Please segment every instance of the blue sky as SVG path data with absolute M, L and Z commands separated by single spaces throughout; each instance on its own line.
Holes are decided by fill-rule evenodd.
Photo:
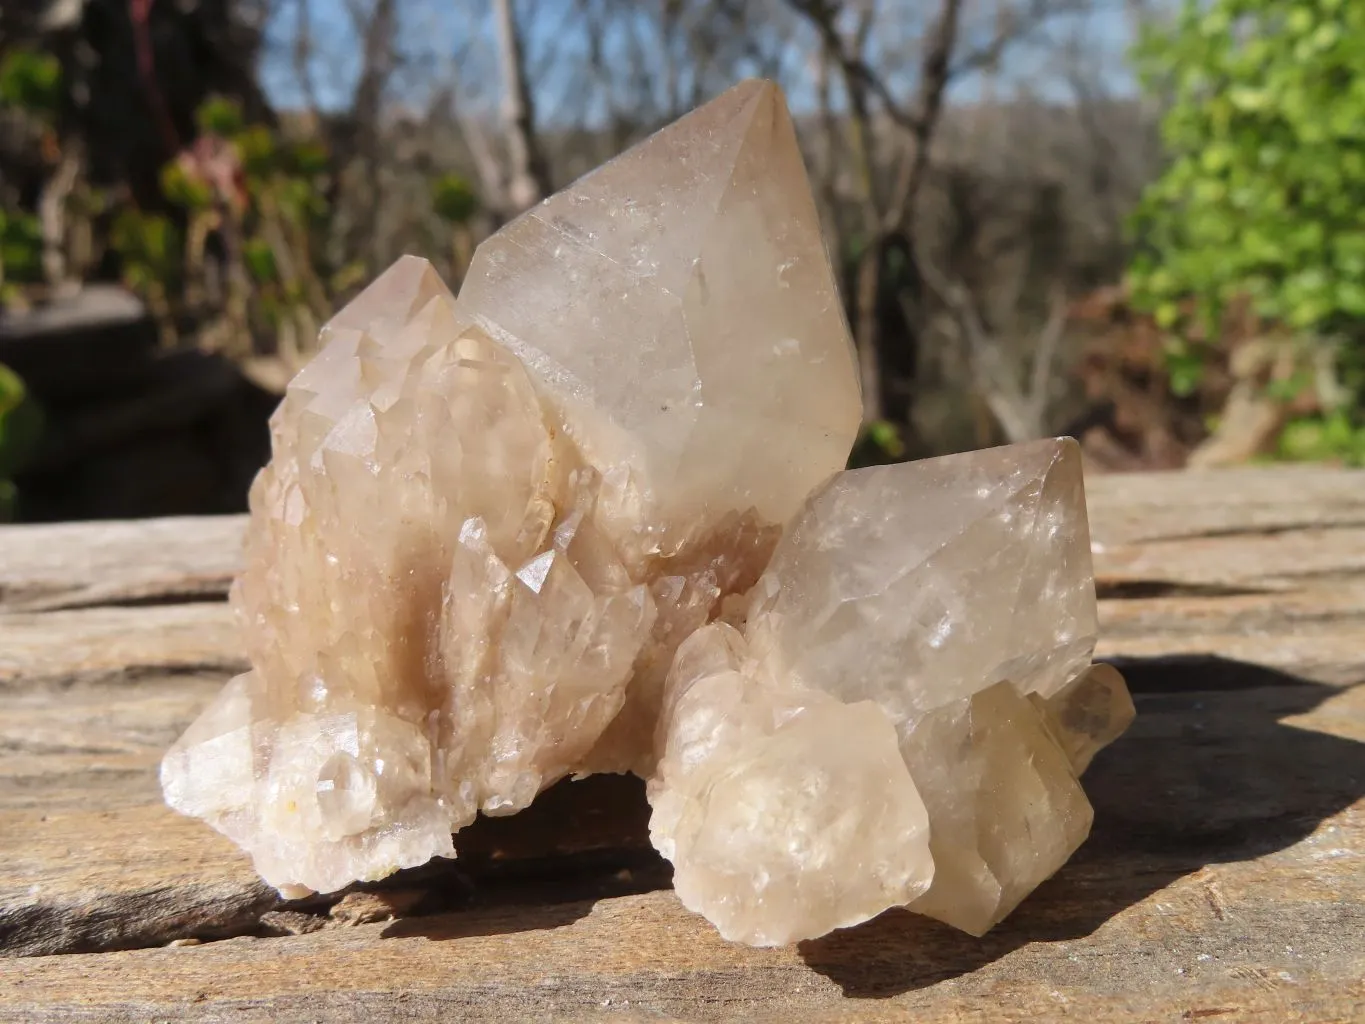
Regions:
M 393 91 L 393 99 L 418 107 L 453 74 L 458 61 L 469 81 L 491 84 L 497 82 L 488 0 L 408 0 L 399 4 L 405 16 L 401 29 L 401 44 L 411 60 Z M 343 106 L 354 88 L 360 62 L 359 42 L 352 28 L 344 0 L 289 0 L 278 7 L 267 32 L 269 42 L 260 67 L 264 86 L 273 103 L 280 108 L 303 106 L 304 94 L 291 56 L 300 4 L 306 4 L 316 49 L 308 68 L 313 90 L 324 109 Z M 542 69 L 534 84 L 541 114 L 550 122 L 563 117 L 583 120 L 583 103 L 569 79 L 575 58 L 587 52 L 589 31 L 568 0 L 542 0 L 522 6 L 530 66 Z M 1084 21 L 1084 32 L 1093 45 L 1095 61 L 1110 92 L 1127 92 L 1133 87 L 1123 57 L 1129 38 L 1129 27 L 1119 5 L 1096 0 L 1094 12 Z M 1014 48 L 1001 72 L 1005 90 L 1011 82 L 1053 99 L 1065 99 L 1066 88 L 1056 74 L 1055 50 L 1028 46 Z M 795 74 L 788 98 L 797 112 L 811 104 L 814 97 L 800 86 L 808 77 Z M 957 97 L 967 99 L 977 86 L 969 79 L 955 85 Z M 1074 25 L 1058 23 L 1050 31 L 1054 36 L 1071 31 Z M 792 52 L 793 63 L 804 59 L 799 52 Z M 486 103 L 493 99 L 491 91 L 482 96 Z

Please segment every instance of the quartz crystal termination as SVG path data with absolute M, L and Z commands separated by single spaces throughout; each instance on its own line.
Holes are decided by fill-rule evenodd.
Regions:
M 164 757 L 161 783 L 171 806 L 211 823 L 250 853 L 261 876 L 288 894 L 331 890 L 453 853 L 451 834 L 480 814 L 512 814 L 562 776 L 608 770 L 651 771 L 661 690 L 677 645 L 759 578 L 780 530 L 812 489 L 842 467 L 861 418 L 852 348 L 790 117 L 776 86 L 746 81 L 510 223 L 480 246 L 457 301 L 423 260 L 401 259 L 324 327 L 322 352 L 292 381 L 272 423 L 272 460 L 253 485 L 245 571 L 232 590 L 253 670 L 233 680 Z
M 1077 780 L 1095 752 L 1126 729 L 1134 709 L 1117 671 L 1090 663 L 1096 635 L 1095 598 L 1079 451 L 1073 440 L 1043 441 L 902 465 L 842 473 L 811 499 L 788 529 L 748 602 L 743 634 L 721 622 L 700 629 L 681 647 L 667 683 L 660 728 L 661 762 L 649 784 L 653 843 L 675 864 L 675 886 L 684 903 L 712 920 L 727 938 L 764 945 L 812 937 L 901 905 L 981 935 L 1066 861 L 1087 835 L 1093 813 Z

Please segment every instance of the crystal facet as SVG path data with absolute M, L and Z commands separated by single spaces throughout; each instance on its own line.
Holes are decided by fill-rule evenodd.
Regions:
M 899 466 L 840 473 L 861 418 L 853 354 L 790 118 L 774 85 L 745 82 L 504 227 L 481 246 L 457 300 L 423 259 L 401 259 L 323 328 L 324 349 L 294 380 L 272 422 L 273 458 L 252 487 L 245 570 L 232 590 L 253 668 L 232 681 L 164 757 L 162 787 L 171 806 L 206 820 L 250 852 L 261 875 L 288 895 L 333 890 L 453 853 L 452 834 L 479 815 L 513 814 L 562 777 L 631 770 L 647 778 L 655 846 L 675 863 L 678 895 L 732 939 L 768 945 L 812 937 L 903 905 L 980 934 L 1062 864 L 1087 834 L 1091 812 L 1076 777 L 1133 716 L 1121 676 L 1090 662 L 1097 622 L 1079 454 L 1071 441 L 1045 441 Z
M 669 551 L 695 523 L 732 509 L 753 509 L 762 521 L 783 524 L 815 486 L 844 464 L 862 413 L 852 348 L 791 119 L 779 90 L 769 82 L 745 82 L 526 213 L 480 246 L 460 295 L 461 310 L 526 364 L 587 460 L 604 474 L 624 466 L 638 475 L 645 520 L 661 529 L 654 543 Z
M 1066 441 L 1043 441 L 901 465 L 842 473 L 811 499 L 788 528 L 749 601 L 743 637 L 719 637 L 723 624 L 701 630 L 681 649 L 667 685 L 661 728 L 663 758 L 650 785 L 655 843 L 674 860 L 679 896 L 717 923 L 744 917 L 727 935 L 752 942 L 820 934 L 829 919 L 849 924 L 901 904 L 980 935 L 1062 865 L 1088 833 L 1092 812 L 1076 779 L 1094 751 L 1125 729 L 1133 709 L 1115 669 L 1089 666 L 1096 635 L 1095 600 L 1078 447 Z M 862 816 L 841 858 L 810 852 L 801 869 L 811 896 L 805 933 L 786 932 L 787 907 L 764 891 L 778 870 L 787 870 L 794 834 L 802 844 L 832 841 L 814 813 L 794 825 L 784 780 L 840 762 L 836 792 L 860 794 L 858 761 L 879 765 L 887 794 L 909 784 L 927 809 L 927 825 L 911 836 L 896 817 L 865 796 L 850 797 L 844 813 Z M 741 708 L 762 702 L 777 733 L 839 709 L 874 708 L 882 714 L 819 729 L 823 741 L 789 764 L 770 763 L 773 778 L 755 780 L 749 743 L 698 743 L 696 736 L 726 736 L 711 720 L 721 713 L 723 692 Z M 751 792 L 768 794 L 748 809 L 752 822 L 779 822 L 764 849 L 751 837 L 744 864 L 755 882 L 735 911 L 736 892 L 690 884 L 710 856 L 693 837 L 728 825 L 730 799 L 707 780 L 744 774 Z M 889 835 L 902 867 L 915 866 L 919 890 L 889 887 L 877 899 L 847 890 L 844 875 L 859 854 L 880 850 Z M 893 770 L 878 756 L 890 725 L 900 752 Z M 696 649 L 725 644 L 730 660 L 712 657 L 698 670 Z

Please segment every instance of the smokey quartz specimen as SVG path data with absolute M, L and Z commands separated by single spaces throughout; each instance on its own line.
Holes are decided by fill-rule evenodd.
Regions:
M 505 226 L 481 246 L 457 300 L 422 259 L 403 258 L 325 326 L 321 353 L 292 383 L 272 422 L 274 457 L 253 486 L 245 570 L 233 591 L 253 669 L 232 681 L 164 757 L 161 783 L 172 807 L 210 822 L 250 853 L 262 877 L 289 895 L 331 890 L 453 853 L 452 834 L 481 814 L 513 814 L 563 776 L 632 770 L 649 780 L 654 844 L 675 863 L 679 895 L 733 939 L 766 944 L 811 937 L 903 904 L 978 934 L 1000 919 L 1084 840 L 1091 812 L 1076 778 L 1094 752 L 1124 729 L 1132 708 L 1116 671 L 1091 665 L 1095 604 L 1079 458 L 1073 443 L 1050 441 L 889 468 L 840 473 L 861 419 L 854 357 L 790 118 L 774 85 L 747 81 Z

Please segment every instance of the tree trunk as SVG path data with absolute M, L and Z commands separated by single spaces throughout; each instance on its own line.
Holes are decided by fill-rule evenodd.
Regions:
M 42 242 L 42 267 L 45 280 L 49 288 L 55 292 L 63 288 L 68 278 L 67 251 L 67 203 L 77 183 L 81 168 L 80 144 L 73 140 L 64 148 L 59 167 L 43 188 L 38 205 Z
M 864 424 L 884 419 L 880 349 L 881 339 L 877 314 L 880 281 L 881 248 L 880 239 L 871 239 L 860 258 L 857 272 L 855 301 L 856 319 L 854 330 L 859 362 L 859 374 L 862 391 Z
M 525 71 L 523 45 L 511 0 L 494 0 L 503 82 L 503 111 L 509 162 L 505 195 L 513 209 L 508 214 L 530 207 L 553 192 L 547 166 L 539 147 L 535 124 L 534 107 Z

